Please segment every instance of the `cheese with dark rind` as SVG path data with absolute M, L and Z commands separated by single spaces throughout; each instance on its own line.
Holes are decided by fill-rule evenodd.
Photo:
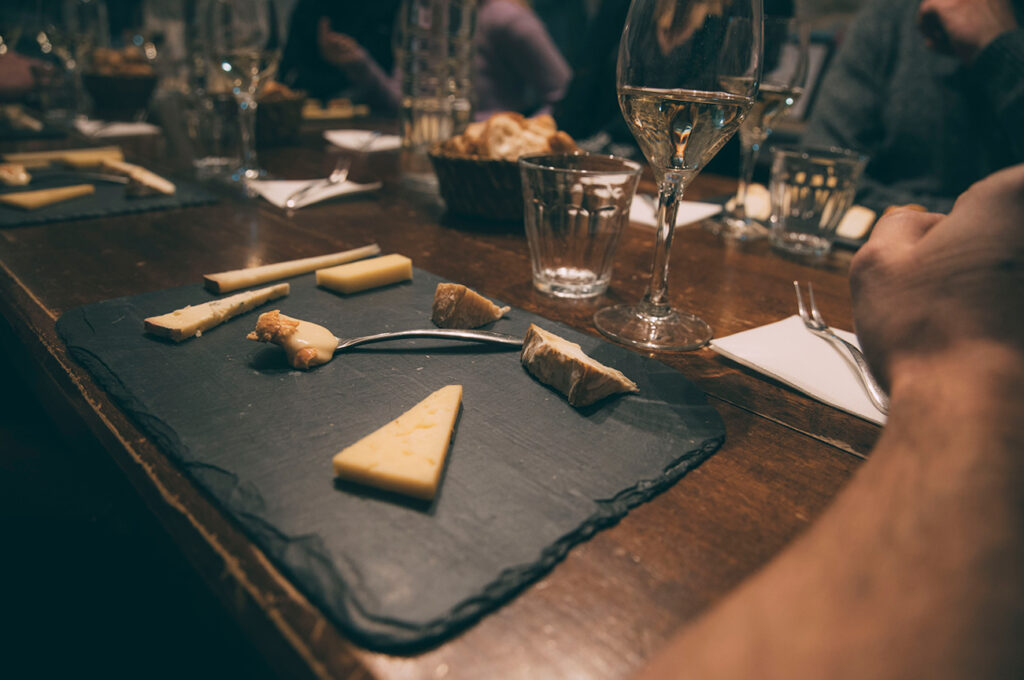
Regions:
M 199 336 L 203 332 L 269 301 L 287 295 L 290 291 L 290 284 L 282 283 L 262 289 L 247 291 L 224 298 L 176 310 L 167 314 L 146 318 L 144 324 L 147 332 L 181 342 L 189 338 Z
M 324 255 L 205 275 L 204 280 L 205 287 L 212 292 L 223 293 L 284 278 L 301 275 L 322 268 L 353 261 L 379 254 L 380 248 L 375 243 L 362 247 Z
M 346 294 L 359 292 L 412 279 L 412 264 L 410 258 L 397 254 L 391 254 L 341 265 L 316 271 L 316 285 Z
M 604 365 L 585 354 L 580 346 L 531 324 L 526 334 L 521 353 L 521 361 L 526 370 L 541 382 L 552 387 L 565 395 L 569 403 L 575 407 L 587 406 L 613 394 L 638 391 L 637 385 L 618 370 Z
M 336 476 L 342 479 L 430 501 L 435 496 L 448 451 L 453 429 L 458 416 L 462 393 L 462 385 L 449 385 L 435 392 L 392 421 L 339 452 L 333 459 L 333 468 Z
M 500 307 L 462 284 L 448 283 L 439 283 L 435 291 L 432 309 L 432 320 L 435 325 L 444 328 L 460 328 L 464 329 L 475 328 L 497 320 L 510 310 L 508 306 Z
M 0 202 L 27 210 L 33 210 L 68 200 L 93 194 L 96 188 L 90 184 L 81 184 L 62 187 L 10 193 L 0 195 Z

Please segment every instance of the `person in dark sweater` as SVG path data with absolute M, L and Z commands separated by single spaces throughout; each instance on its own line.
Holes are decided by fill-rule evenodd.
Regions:
M 824 80 L 804 138 L 808 145 L 853 148 L 871 156 L 856 200 L 878 211 L 895 204 L 917 203 L 939 212 L 948 212 L 957 196 L 979 179 L 1024 159 L 1024 0 L 871 0 L 862 10 L 848 32 Z

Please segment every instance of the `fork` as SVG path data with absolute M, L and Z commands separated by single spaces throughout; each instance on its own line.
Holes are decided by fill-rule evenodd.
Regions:
M 340 339 L 334 351 L 338 352 L 359 345 L 402 338 L 420 338 L 424 337 L 483 342 L 518 347 L 522 346 L 524 339 L 506 334 L 488 331 L 453 329 L 436 329 L 422 329 L 386 332 L 354 338 Z
M 884 414 L 888 414 L 889 404 L 889 398 L 872 375 L 864 355 L 857 347 L 834 333 L 824 320 L 816 304 L 812 284 L 807 284 L 809 307 L 805 306 L 799 283 L 794 281 L 799 313 L 806 328 L 814 334 L 832 343 L 837 349 L 845 347 L 857 368 L 857 373 L 869 398 L 876 408 Z
M 312 181 L 289 195 L 285 201 L 285 206 L 289 209 L 295 209 L 300 200 L 313 191 L 320 190 L 345 182 L 348 177 L 353 161 L 352 154 L 343 154 L 338 157 L 334 168 L 326 178 Z M 380 131 L 372 131 L 358 147 L 356 153 L 366 152 L 380 134 Z

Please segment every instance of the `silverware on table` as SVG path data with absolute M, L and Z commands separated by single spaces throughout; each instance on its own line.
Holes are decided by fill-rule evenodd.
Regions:
M 516 347 L 521 347 L 524 342 L 523 338 L 490 331 L 467 330 L 457 329 L 438 329 L 422 329 L 386 332 L 354 338 L 340 338 L 335 351 L 339 351 L 359 345 L 403 338 L 442 338 L 456 340 L 472 341 L 504 345 Z
M 300 201 L 314 191 L 322 190 L 347 181 L 353 160 L 352 154 L 343 154 L 338 157 L 334 168 L 327 178 L 313 181 L 300 188 L 288 196 L 285 201 L 285 206 L 290 209 L 294 209 Z M 355 153 L 362 153 L 368 150 L 373 143 L 380 135 L 380 131 L 372 131 L 358 147 Z
M 809 307 L 805 306 L 799 283 L 794 281 L 799 313 L 806 328 L 811 332 L 827 340 L 840 351 L 845 350 L 853 361 L 862 384 L 871 402 L 884 414 L 888 414 L 889 404 L 889 398 L 872 375 L 863 353 L 855 346 L 834 333 L 829 327 L 823 318 L 816 304 L 812 284 L 807 284 Z

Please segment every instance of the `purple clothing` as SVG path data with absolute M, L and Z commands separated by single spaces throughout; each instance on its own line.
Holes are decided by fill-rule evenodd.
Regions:
M 552 106 L 563 97 L 572 76 L 570 67 L 555 45 L 542 22 L 532 10 L 509 0 L 485 0 L 478 9 L 475 37 L 474 86 L 477 119 L 482 119 L 497 111 L 517 111 L 528 115 L 550 112 Z

